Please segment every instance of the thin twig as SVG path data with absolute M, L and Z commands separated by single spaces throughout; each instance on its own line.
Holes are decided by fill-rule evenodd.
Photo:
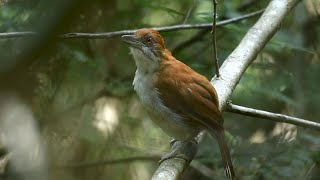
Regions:
M 186 23 L 190 15 L 193 8 L 191 7 L 188 11 L 188 12 L 183 22 L 183 24 L 187 24 Z
M 216 37 L 216 18 L 217 14 L 216 11 L 216 7 L 218 3 L 217 0 L 213 0 L 213 21 L 211 34 L 212 34 L 213 51 L 214 60 L 216 76 L 218 78 L 220 77 L 219 68 L 219 64 L 217 54 Z
M 27 31 L 29 32 L 14 32 L 0 33 L 0 38 L 12 38 L 27 37 L 33 37 L 39 34 L 35 32 Z
M 280 114 L 268 112 L 266 111 L 254 109 L 232 104 L 233 103 L 228 103 L 227 107 L 227 111 L 230 112 L 248 116 L 266 119 L 272 120 L 273 121 L 287 123 L 292 124 L 303 127 L 310 128 L 317 130 L 320 130 L 320 123 L 318 123 L 311 121 L 294 117 Z
M 304 180 L 308 180 L 310 175 L 312 171 L 316 165 L 316 163 L 313 163 L 306 174 L 305 178 L 304 179 Z
M 191 14 L 191 13 L 193 10 L 195 6 L 195 5 L 194 1 L 191 7 L 190 7 L 185 18 L 183 22 L 183 24 L 186 24 L 187 21 Z
M 72 33 L 68 33 L 56 36 L 59 38 L 80 38 L 97 39 L 108 38 L 116 36 L 122 36 L 120 35 L 130 34 L 134 33 L 137 29 L 133 29 L 135 30 L 124 30 L 111 32 L 93 33 L 78 33 L 76 32 Z M 203 24 L 185 24 L 170 26 L 158 27 L 154 27 L 153 29 L 164 32 L 185 29 L 208 29 L 212 27 L 212 23 L 205 23 Z M 216 23 L 216 27 L 222 26 L 233 23 L 239 22 L 245 19 L 246 19 L 257 16 L 263 13 L 264 9 L 251 13 L 238 17 L 222 21 Z M 28 37 L 32 37 L 40 34 L 36 32 L 9 32 L 7 33 L 0 33 L 0 38 L 11 38 Z

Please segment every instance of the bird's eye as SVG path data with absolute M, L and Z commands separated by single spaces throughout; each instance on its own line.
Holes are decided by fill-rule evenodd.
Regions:
M 152 39 L 149 37 L 146 41 L 148 45 L 151 45 L 152 43 Z

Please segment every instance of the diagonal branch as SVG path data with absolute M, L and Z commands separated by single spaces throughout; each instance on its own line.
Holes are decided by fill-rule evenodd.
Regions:
M 232 93 L 239 82 L 247 67 L 251 64 L 258 54 L 264 47 L 277 31 L 280 26 L 282 21 L 290 11 L 300 0 L 272 0 L 263 14 L 256 24 L 250 29 L 242 40 L 236 48 L 223 63 L 220 69 L 221 76 L 218 80 L 215 76 L 212 80 L 212 82 L 216 89 L 219 97 L 220 111 L 224 110 L 228 100 L 230 99 Z
M 300 0 L 272 0 L 263 14 L 256 24 L 251 28 L 236 48 L 224 62 L 220 69 L 221 76 L 219 79 L 215 77 L 213 78 L 212 82 L 216 89 L 220 100 L 219 102 L 221 112 L 225 109 L 227 102 L 230 98 L 233 91 L 247 68 L 253 61 L 259 53 L 276 32 L 279 28 L 282 21 L 290 11 Z M 173 180 L 178 179 L 189 164 L 190 163 L 180 158 L 175 158 L 173 159 L 169 159 L 160 164 L 158 169 L 153 176 L 151 180 L 162 180 L 169 179 Z M 188 155 L 188 146 L 184 150 Z
M 233 103 L 228 103 L 226 110 L 229 112 L 235 113 L 248 116 L 266 119 L 272 120 L 273 121 L 287 123 L 292 124 L 303 127 L 310 128 L 317 130 L 320 130 L 320 124 L 315 122 L 302 119 L 285 115 L 274 113 L 269 112 L 261 110 L 254 109 L 232 104 Z

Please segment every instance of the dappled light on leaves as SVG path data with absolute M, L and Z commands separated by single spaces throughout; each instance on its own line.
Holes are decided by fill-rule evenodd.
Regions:
M 93 123 L 94 125 L 101 134 L 105 137 L 107 137 L 114 132 L 117 127 L 119 123 L 119 110 L 116 105 L 117 100 L 110 98 L 101 98 L 96 101 L 96 108 L 97 110 L 94 122 Z
M 281 137 L 279 138 L 283 141 L 287 141 L 287 142 L 291 141 L 296 140 L 297 136 L 297 132 L 298 132 L 297 126 L 291 124 L 283 123 L 277 123 L 272 131 L 270 135 L 272 137 L 276 137 L 274 136 Z
M 37 127 L 36 121 L 31 110 L 27 105 L 14 95 L 0 92 L 0 128 L 1 142 L 8 150 L 10 152 L 9 157 L 12 170 L 23 176 L 33 177 L 35 179 L 46 179 L 47 175 L 47 163 L 46 156 L 39 131 Z
M 159 165 L 157 161 L 169 148 L 170 137 L 164 134 L 150 119 L 134 91 L 132 83 L 136 68 L 126 45 L 122 43 L 119 35 L 132 33 L 135 29 L 152 27 L 163 28 L 161 34 L 166 41 L 167 47 L 175 57 L 209 79 L 213 78 L 214 72 L 211 33 L 211 26 L 200 27 L 199 24 L 212 24 L 212 0 L 186 0 L 182 1 L 162 0 L 155 1 L 145 0 L 112 0 L 76 1 L 72 0 L 58 1 L 32 0 L 26 1 L 0 0 L 0 176 L 1 180 L 7 175 L 12 179 L 20 178 L 37 179 L 29 174 L 24 176 L 27 171 L 49 179 L 78 180 L 97 179 L 124 180 L 129 179 L 143 180 L 150 179 Z M 320 0 L 303 0 L 288 13 L 277 29 L 271 40 L 260 44 L 250 38 L 244 48 L 252 46 L 245 51 L 237 51 L 239 56 L 234 56 L 235 62 L 225 68 L 237 73 L 241 71 L 236 64 L 256 47 L 262 48 L 245 72 L 229 99 L 233 104 L 274 113 L 320 122 L 320 82 L 320 25 Z M 320 144 L 319 131 L 295 125 L 276 122 L 265 119 L 224 112 L 224 127 L 228 131 L 227 138 L 238 179 L 315 179 L 319 178 Z M 212 139 L 205 138 L 199 145 L 199 152 L 195 159 L 199 166 L 189 166 L 180 179 L 224 179 L 224 173 L 218 147 L 212 143 Z M 257 14 L 216 28 L 217 53 L 220 65 L 230 61 L 226 60 L 239 44 L 252 26 L 265 15 Z M 270 1 L 248 0 L 240 0 L 226 1 L 218 0 L 217 13 L 217 22 L 223 22 L 242 17 L 266 8 L 271 1 L 279 4 L 298 0 L 274 0 Z M 259 33 L 274 25 L 273 19 L 264 23 L 266 28 L 256 28 L 253 37 L 262 40 Z M 219 96 L 232 88 L 228 87 L 216 88 Z M 228 73 L 219 78 L 222 83 L 234 75 Z M 139 156 L 143 158 L 125 161 L 117 160 Z M 274 10 L 274 19 L 280 17 L 281 12 Z M 188 29 L 180 29 L 188 24 L 193 26 Z M 176 26 L 171 31 L 166 26 Z
M 253 133 L 249 140 L 251 143 L 264 143 L 266 140 L 266 135 L 264 130 L 262 129 L 257 130 L 254 134 Z

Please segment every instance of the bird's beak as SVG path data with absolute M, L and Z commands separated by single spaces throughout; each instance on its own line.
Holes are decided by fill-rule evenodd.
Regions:
M 141 45 L 142 47 L 141 43 L 138 38 L 134 35 L 124 35 L 121 37 L 122 41 L 123 41 L 128 44 L 130 45 L 130 47 L 141 49 Z

